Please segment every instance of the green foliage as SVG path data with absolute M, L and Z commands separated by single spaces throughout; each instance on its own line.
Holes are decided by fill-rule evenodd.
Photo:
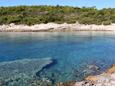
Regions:
M 85 17 L 81 19 L 80 18 L 79 23 L 84 24 L 94 24 L 95 22 L 93 18 L 87 17 Z
M 22 6 L 6 7 L 0 7 L 0 24 L 8 24 L 12 23 L 21 24 L 34 25 L 32 24 L 46 23 L 50 22 L 61 23 L 67 22 L 68 23 L 75 23 L 77 21 L 82 24 L 95 24 L 99 25 L 101 24 L 108 25 L 112 23 L 115 23 L 115 9 L 113 8 L 103 9 L 99 10 L 94 7 L 90 7 L 86 8 L 86 7 L 81 8 L 77 7 L 62 6 L 56 5 L 58 6 Z
M 111 21 L 109 20 L 107 21 L 103 21 L 103 25 L 110 25 L 111 23 Z

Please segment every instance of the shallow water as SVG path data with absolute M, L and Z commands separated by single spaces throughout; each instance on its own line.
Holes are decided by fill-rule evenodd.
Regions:
M 41 77 L 46 77 L 57 82 L 63 81 L 74 80 L 78 79 L 79 80 L 86 76 L 83 71 L 86 69 L 87 65 L 95 65 L 99 67 L 100 69 L 100 71 L 104 71 L 107 68 L 112 64 L 115 63 L 115 32 L 89 32 L 91 31 L 87 32 L 42 32 L 25 32 L 21 33 L 15 32 L 16 33 L 10 32 L 4 33 L 0 33 L 0 60 L 1 62 L 5 61 L 9 61 L 27 58 L 25 59 L 32 58 L 45 58 L 49 57 L 55 59 L 55 63 L 51 65 L 51 66 L 44 69 L 38 74 Z

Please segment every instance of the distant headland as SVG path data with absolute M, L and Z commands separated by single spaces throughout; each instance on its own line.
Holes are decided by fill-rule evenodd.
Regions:
M 90 31 L 88 30 L 95 31 L 113 31 L 115 27 L 115 9 L 113 8 L 105 8 L 100 10 L 95 7 L 81 7 L 83 8 L 78 7 L 62 6 L 56 5 L 58 6 L 49 6 L 43 5 L 45 6 L 20 6 L 4 7 L 0 7 L 0 32 L 29 32 L 50 31 Z

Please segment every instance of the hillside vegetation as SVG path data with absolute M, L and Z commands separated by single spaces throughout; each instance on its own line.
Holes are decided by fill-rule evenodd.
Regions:
M 0 7 L 0 24 L 8 24 L 12 23 L 19 24 L 25 24 L 30 25 L 42 23 L 46 23 L 50 22 L 61 23 L 67 22 L 68 23 L 75 23 L 77 21 L 82 24 L 98 24 L 96 25 L 102 24 L 107 25 L 113 23 L 115 23 L 115 8 L 111 8 L 105 9 L 107 8 L 99 10 L 94 7 L 87 7 L 89 8 L 83 7 L 82 8 L 76 7 L 62 6 L 56 5 L 58 6 L 22 6 L 6 7 Z

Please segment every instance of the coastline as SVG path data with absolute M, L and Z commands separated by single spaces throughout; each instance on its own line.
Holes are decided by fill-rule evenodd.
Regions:
M 12 24 L 6 25 L 0 25 L 0 32 L 67 32 L 82 31 L 115 31 L 115 24 L 114 23 L 110 25 L 94 25 L 96 24 L 86 25 L 77 23 L 71 24 L 64 23 L 62 24 L 51 23 L 43 24 L 37 24 L 30 26 L 22 24 L 20 25 L 15 25 L 13 22 Z
M 82 81 L 77 82 L 79 81 L 73 81 L 65 83 L 60 83 L 55 86 L 114 86 L 115 84 L 115 64 L 113 64 L 108 70 L 99 75 L 95 75 L 93 77 L 92 75 L 87 77 Z
M 14 25 L 16 24 L 2 25 L 0 27 L 0 32 L 57 32 L 55 31 L 60 32 L 64 32 L 68 31 L 69 32 L 74 31 L 72 32 L 77 31 L 113 31 L 111 32 L 115 31 L 115 24 L 109 25 L 85 25 L 76 23 L 74 24 L 66 24 L 68 23 L 61 24 L 49 23 L 47 24 L 39 24 L 30 26 L 24 25 Z M 114 86 L 115 82 L 115 65 L 112 66 L 112 67 L 105 72 L 99 75 L 94 76 L 90 76 L 86 77 L 84 81 L 78 82 L 76 81 L 64 83 L 60 83 L 55 86 Z M 102 82 L 99 82 L 100 81 Z

